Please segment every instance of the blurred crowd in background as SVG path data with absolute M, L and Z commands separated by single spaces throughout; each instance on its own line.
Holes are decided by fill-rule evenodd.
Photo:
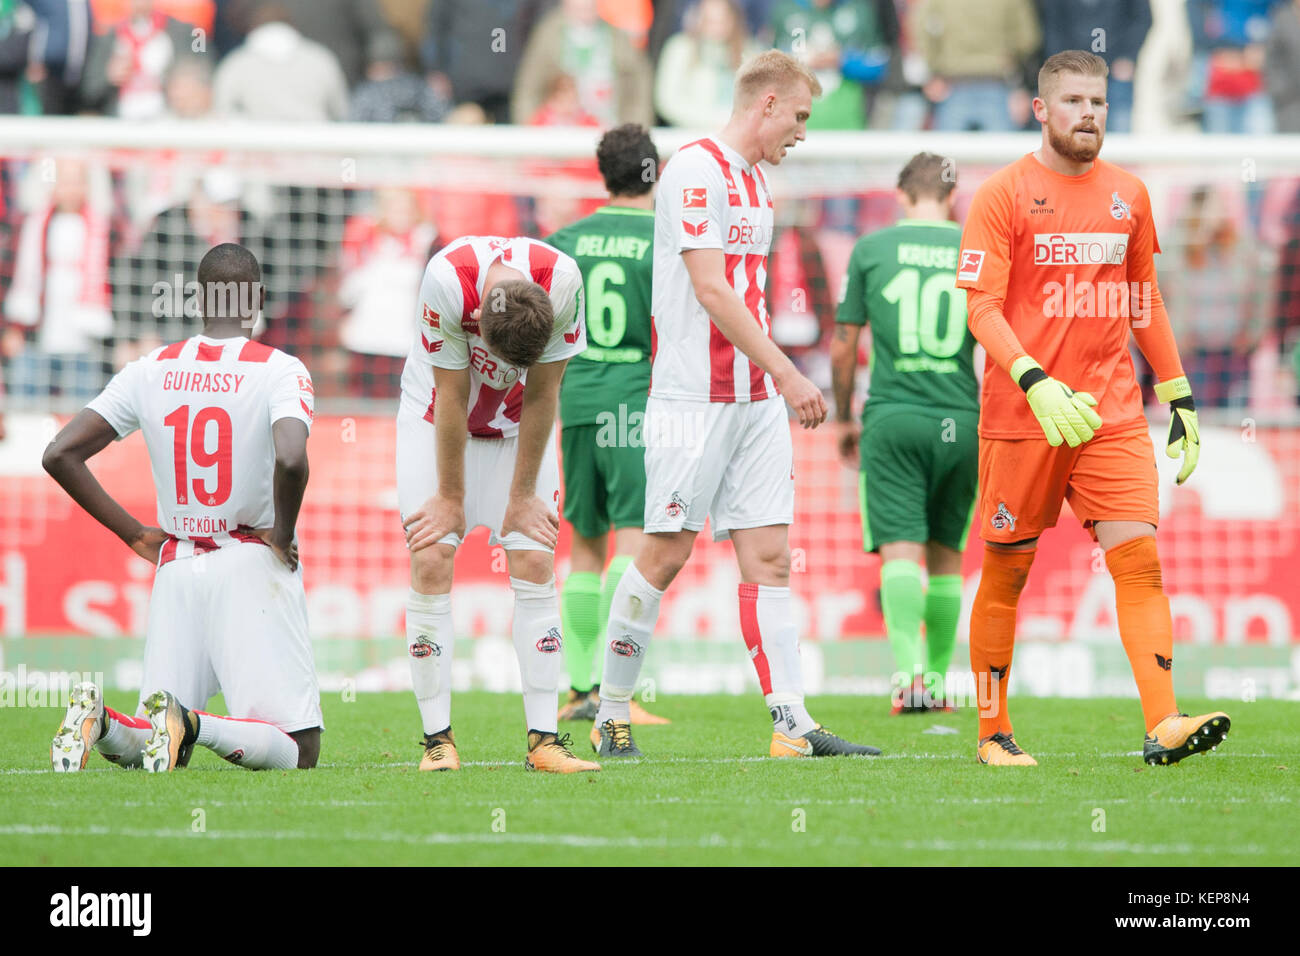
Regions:
M 1066 47 L 1093 50 L 1110 63 L 1108 132 L 1300 133 L 1300 0 L 560 0 L 0 0 L 0 114 L 105 116 L 174 123 L 200 119 L 608 126 L 628 122 L 709 130 L 726 121 L 735 69 L 749 54 L 774 45 L 806 60 L 825 90 L 809 125 L 814 130 L 1036 131 L 1029 106 L 1044 56 Z M 233 239 L 251 246 L 265 265 L 269 300 L 262 339 L 305 358 L 323 396 L 392 398 L 407 348 L 419 276 L 431 252 L 466 233 L 543 235 L 595 205 L 437 187 L 348 188 L 243 179 L 229 168 L 183 169 L 154 154 L 147 163 L 4 156 L 0 142 L 0 346 L 6 401 L 11 408 L 93 396 L 116 367 L 160 343 L 193 334 L 192 316 L 158 313 L 156 281 L 188 276 L 210 244 Z M 1300 182 L 1206 185 L 1175 191 L 1162 231 L 1161 282 L 1200 405 L 1226 407 L 1268 405 L 1280 391 L 1292 405 L 1300 323 Z M 891 190 L 786 205 L 768 275 L 775 336 L 812 375 L 828 384 L 823 355 L 847 252 L 856 234 L 888 224 L 897 213 Z M 573 175 L 595 177 L 594 164 L 577 164 Z

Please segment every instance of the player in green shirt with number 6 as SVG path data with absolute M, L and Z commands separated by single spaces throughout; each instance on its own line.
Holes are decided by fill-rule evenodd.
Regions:
M 943 681 L 953 652 L 961 604 L 961 564 L 977 489 L 979 402 L 972 358 L 975 341 L 967 326 L 965 291 L 954 286 L 961 230 L 951 219 L 955 178 L 950 160 L 920 152 L 902 170 L 897 183 L 905 217 L 892 226 L 860 238 L 853 250 L 837 314 L 831 354 L 839 453 L 846 466 L 860 467 L 859 488 L 864 550 L 881 554 L 881 600 L 887 633 L 896 662 L 891 714 L 950 709 Z M 869 395 L 859 424 L 851 416 L 860 329 L 870 323 Z M 922 582 L 922 560 L 928 573 L 928 587 Z
M 560 396 L 561 448 L 564 489 L 563 519 L 572 525 L 571 568 L 561 590 L 561 607 L 571 691 L 558 716 L 562 720 L 595 720 L 603 652 L 597 653 L 597 637 L 604 634 L 612 597 L 619 579 L 640 546 L 645 504 L 644 442 L 642 428 L 650 380 L 652 340 L 650 306 L 654 226 L 653 191 L 659 168 L 658 154 L 647 129 L 632 123 L 606 131 L 597 148 L 598 166 L 610 196 L 609 204 L 547 237 L 546 242 L 575 258 L 584 279 L 588 347 L 567 365 Z M 631 723 L 668 723 L 632 701 Z M 606 570 L 609 534 L 612 527 L 615 555 Z

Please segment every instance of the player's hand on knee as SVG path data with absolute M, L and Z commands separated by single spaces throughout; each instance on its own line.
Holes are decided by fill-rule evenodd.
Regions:
M 801 425 L 805 428 L 814 428 L 826 420 L 828 408 L 821 390 L 801 373 L 795 372 L 778 385 L 786 401 L 797 416 Z
M 554 551 L 558 543 L 559 518 L 537 494 L 527 496 L 511 496 L 501 527 L 501 537 L 518 531 Z
M 169 535 L 160 528 L 142 526 L 136 534 L 128 543 L 132 550 L 138 555 L 155 565 L 159 562 L 161 548 L 168 539 Z
M 837 422 L 837 447 L 841 463 L 846 467 L 857 469 L 860 463 L 859 444 L 862 424 L 858 421 L 852 420 L 847 422 Z
M 435 494 L 418 510 L 405 518 L 404 525 L 408 549 L 413 553 L 437 543 L 446 535 L 453 534 L 463 538 L 466 524 L 463 502 Z

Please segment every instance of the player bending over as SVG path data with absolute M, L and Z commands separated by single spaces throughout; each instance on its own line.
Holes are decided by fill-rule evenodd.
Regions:
M 1157 471 L 1129 349 L 1129 329 L 1158 378 L 1156 397 L 1172 405 L 1167 455 L 1182 458 L 1178 484 L 1190 477 L 1200 455 L 1197 416 L 1156 280 L 1152 254 L 1160 251 L 1146 187 L 1137 177 L 1097 158 L 1105 135 L 1106 61 L 1086 51 L 1067 51 L 1051 56 L 1040 70 L 1033 113 L 1043 127 L 1041 147 L 995 174 L 976 192 L 963 235 L 957 284 L 968 290 L 970 327 L 987 352 L 980 421 L 979 526 L 986 543 L 982 576 L 971 617 L 971 661 L 980 708 L 978 757 L 985 764 L 1035 765 L 1036 761 L 1017 746 L 1006 704 L 1017 606 L 1042 531 L 1055 525 L 1063 499 L 1102 548 L 1115 585 L 1119 631 L 1138 686 L 1145 723 L 1144 760 L 1162 765 L 1214 747 L 1226 737 L 1230 719 L 1221 711 L 1192 718 L 1178 712 L 1173 686 L 1172 622 L 1157 553 Z
M 524 238 L 468 237 L 453 241 L 430 260 L 421 283 L 419 327 L 403 373 L 397 425 L 397 476 L 399 504 L 412 564 L 406 623 L 411 675 L 425 733 L 420 770 L 456 770 L 461 765 L 450 723 L 451 671 L 455 639 L 450 597 L 456 548 L 469 530 L 481 525 L 490 529 L 490 543 L 504 547 L 515 598 L 512 635 L 520 667 L 527 732 L 526 768 L 563 773 L 600 770 L 599 765 L 576 758 L 557 735 L 556 692 L 561 670 L 562 629 L 554 577 L 554 553 L 558 531 L 559 474 L 555 451 L 554 428 L 560 383 L 567 360 L 585 349 L 581 274 L 572 259 L 540 241 Z
M 953 288 L 961 230 L 951 218 L 955 180 L 942 156 L 920 152 L 899 174 L 898 195 L 905 216 L 896 224 L 860 239 L 852 252 L 831 348 L 839 449 L 843 463 L 857 468 L 861 436 L 859 489 L 864 551 L 881 554 L 881 597 L 887 634 L 897 664 L 892 714 L 948 709 L 944 680 L 953 652 L 961 603 L 961 566 L 977 486 L 979 402 L 972 362 L 974 339 L 967 327 L 965 290 Z M 852 398 L 860 330 L 871 323 L 871 382 L 860 425 L 852 419 Z M 922 584 L 921 561 L 928 571 L 928 587 Z
M 313 416 L 313 388 L 307 370 L 298 359 L 250 339 L 264 297 L 259 263 L 248 249 L 229 242 L 210 249 L 198 267 L 204 330 L 197 336 L 159 348 L 124 367 L 95 399 L 60 431 L 43 455 L 43 466 L 81 507 L 157 568 L 147 623 L 139 716 L 130 718 L 104 706 L 99 687 L 79 683 L 50 749 L 55 772 L 84 770 L 92 748 L 120 766 L 166 771 L 185 766 L 196 743 L 247 769 L 311 768 L 318 760 L 322 720 L 294 529 L 308 478 L 306 443 Z M 106 493 L 85 464 L 93 454 L 139 428 L 150 453 L 161 527 L 143 526 Z M 212 715 L 202 709 L 220 691 L 235 719 Z
M 661 596 L 685 563 L 707 516 L 716 540 L 731 537 L 740 569 L 739 602 L 741 629 L 774 725 L 770 754 L 789 757 L 880 753 L 875 749 L 845 742 L 814 722 L 805 707 L 796 630 L 790 597 L 788 529 L 793 517 L 793 450 L 782 394 L 805 428 L 817 427 L 827 414 L 821 393 L 771 341 L 763 293 L 773 222 L 772 199 L 758 161 L 776 164 L 802 139 L 819 83 L 796 59 L 775 50 L 756 55 L 737 74 L 732 117 L 719 135 L 683 146 L 665 166 L 656 197 L 652 307 L 655 349 L 646 420 L 644 544 L 618 584 L 609 614 L 601 702 L 591 742 L 601 756 L 640 756 L 631 735 L 629 705 L 658 615 Z
M 608 205 L 556 232 L 545 241 L 574 258 L 586 283 L 588 348 L 568 364 L 560 393 L 562 467 L 564 480 L 564 519 L 572 525 L 571 570 L 561 589 L 561 607 L 571 691 L 559 715 L 559 720 L 595 720 L 603 655 L 597 655 L 598 635 L 604 633 L 616 585 L 641 544 L 645 496 L 643 420 L 650 379 L 650 301 L 654 229 L 653 192 L 660 157 L 646 128 L 630 123 L 604 133 L 597 150 L 597 161 L 610 197 Z M 648 713 L 634 700 L 630 702 L 632 724 L 670 722 Z M 615 554 L 605 569 L 611 527 Z

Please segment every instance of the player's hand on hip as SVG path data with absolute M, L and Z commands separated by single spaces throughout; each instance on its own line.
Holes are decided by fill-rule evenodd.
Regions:
M 256 528 L 252 533 L 262 540 L 272 551 L 279 560 L 292 572 L 296 571 L 299 563 L 299 556 L 297 544 L 291 539 L 286 542 L 277 537 L 274 528 Z
M 860 463 L 859 445 L 861 430 L 861 422 L 854 420 L 836 423 L 837 438 L 836 443 L 841 464 L 848 468 L 857 469 Z
M 154 527 L 142 526 L 136 534 L 128 543 L 132 551 L 156 566 L 160 558 L 160 552 L 163 545 L 170 536 L 160 528 Z
M 828 408 L 821 390 L 801 373 L 795 371 L 778 385 L 787 403 L 796 414 L 801 425 L 805 428 L 814 428 L 826 420 Z
M 437 543 L 446 535 L 451 534 L 464 538 L 466 522 L 463 501 L 435 494 L 418 510 L 405 518 L 404 525 L 408 550 L 416 552 Z
M 508 533 L 519 532 L 544 545 L 551 550 L 555 549 L 558 543 L 559 517 L 538 495 L 518 496 L 512 495 L 503 518 L 500 535 L 504 538 Z
M 1094 409 L 1098 402 L 1090 393 L 1075 392 L 1063 383 L 1048 376 L 1036 362 L 1027 356 L 1023 356 L 1013 364 L 1010 371 L 1012 379 L 1024 390 L 1026 398 L 1050 446 L 1057 447 L 1063 443 L 1073 448 L 1091 440 L 1102 424 L 1102 419 Z

